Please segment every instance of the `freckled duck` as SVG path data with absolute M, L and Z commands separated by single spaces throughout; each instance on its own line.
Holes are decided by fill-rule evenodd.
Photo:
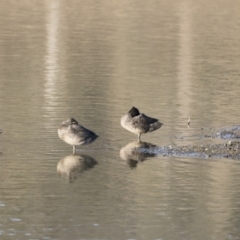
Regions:
M 68 144 L 72 145 L 73 147 L 73 153 L 75 153 L 76 147 L 78 145 L 85 145 L 90 144 L 98 138 L 98 134 L 97 136 L 93 131 L 87 129 L 79 124 L 78 123 L 75 119 L 71 118 L 62 122 L 61 126 L 58 129 L 58 134 L 59 138 Z
M 160 128 L 163 124 L 156 119 L 154 118 L 149 117 L 142 113 L 140 113 L 138 109 L 134 107 L 132 107 L 128 113 L 121 117 L 121 126 L 127 130 L 133 133 L 138 135 L 138 141 L 142 141 L 141 140 L 140 138 L 142 133 L 145 133 L 154 131 Z

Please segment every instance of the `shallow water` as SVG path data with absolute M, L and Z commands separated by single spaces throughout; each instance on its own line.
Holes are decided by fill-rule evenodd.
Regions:
M 160 130 L 142 136 L 142 141 L 149 143 L 144 147 L 193 144 L 221 141 L 199 138 L 205 126 L 216 128 L 239 125 L 240 87 L 240 65 L 239 2 L 235 0 L 209 2 L 198 0 L 132 2 L 120 1 L 35 1 L 24 0 L 19 2 L 5 1 L 0 4 L 0 128 L 4 131 L 0 136 L 0 239 L 196 239 L 239 239 L 240 205 L 240 161 L 221 159 L 177 158 L 144 153 L 137 156 L 131 153 L 131 147 L 136 146 L 137 136 L 121 128 L 119 118 L 135 105 L 147 115 L 158 118 L 165 124 Z M 72 156 L 72 148 L 57 138 L 57 129 L 60 123 L 70 116 L 76 118 L 81 124 L 97 133 L 100 137 L 92 144 L 78 149 L 79 159 Z M 190 128 L 186 123 L 190 116 L 191 120 Z M 130 148 L 126 155 L 122 152 Z M 56 168 L 62 171 L 59 175 Z

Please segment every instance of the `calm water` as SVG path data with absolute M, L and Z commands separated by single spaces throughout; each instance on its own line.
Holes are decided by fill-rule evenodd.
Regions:
M 227 159 L 168 158 L 152 154 L 143 154 L 139 157 L 145 161 L 137 163 L 130 161 L 132 147 L 136 146 L 137 137 L 120 127 L 120 117 L 134 105 L 149 115 L 160 119 L 165 124 L 160 130 L 142 137 L 147 146 L 180 145 L 195 144 L 213 140 L 198 139 L 202 127 L 225 127 L 240 124 L 240 64 L 240 30 L 240 4 L 238 0 L 221 1 L 188 0 L 150 1 L 78 1 L 52 0 L 40 1 L 23 0 L 19 1 L 0 1 L 0 126 L 4 131 L 0 136 L 0 239 L 137 239 L 155 240 L 196 239 L 240 239 L 240 162 Z M 71 115 L 81 123 L 101 136 L 93 144 L 78 149 L 78 156 L 72 156 L 72 147 L 58 139 L 57 130 L 60 123 Z M 187 120 L 191 116 L 191 127 L 187 128 Z

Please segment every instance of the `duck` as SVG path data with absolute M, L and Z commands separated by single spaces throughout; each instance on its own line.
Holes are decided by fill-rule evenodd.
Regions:
M 159 120 L 155 118 L 150 117 L 144 114 L 145 113 L 140 113 L 138 109 L 137 108 L 133 106 L 128 112 L 128 113 L 122 116 L 120 122 L 122 127 L 131 132 L 138 135 L 138 142 L 141 142 L 141 134 L 149 132 L 152 132 L 162 127 L 163 123 L 159 122 Z
M 73 146 L 73 152 L 74 154 L 76 150 L 76 146 L 91 144 L 93 142 L 98 138 L 98 135 L 92 131 L 82 126 L 73 118 L 70 118 L 66 120 L 62 122 L 62 123 L 58 129 L 58 134 L 59 138 L 68 144 Z

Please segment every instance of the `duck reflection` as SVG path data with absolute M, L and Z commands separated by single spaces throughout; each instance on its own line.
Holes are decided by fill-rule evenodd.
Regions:
M 156 150 L 157 146 L 150 143 L 144 142 L 134 142 L 127 144 L 125 147 L 121 148 L 120 152 L 120 156 L 123 160 L 127 161 L 128 165 L 133 168 L 137 166 L 138 162 L 142 162 L 146 160 L 148 158 L 157 156 L 156 152 L 155 154 L 155 148 Z
M 64 178 L 69 179 L 69 182 L 72 182 L 77 179 L 80 174 L 89 169 L 94 167 L 97 163 L 97 161 L 93 158 L 87 155 L 79 154 L 72 154 L 70 155 L 65 157 L 58 162 L 57 167 L 57 173 L 61 175 Z

